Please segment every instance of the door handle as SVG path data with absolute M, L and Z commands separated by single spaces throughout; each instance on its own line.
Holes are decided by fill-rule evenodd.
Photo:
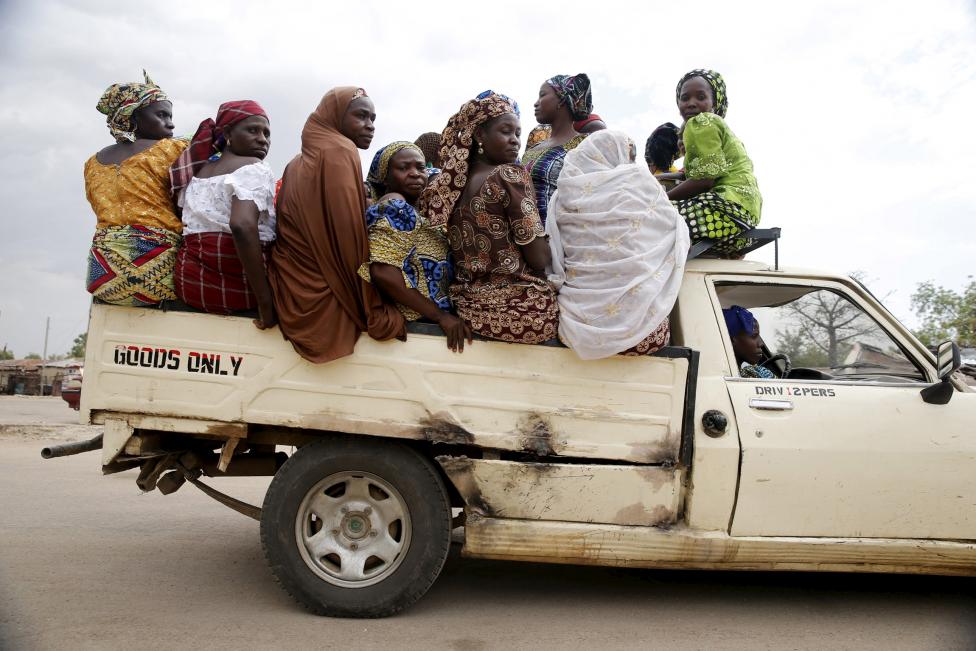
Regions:
M 752 408 L 762 410 L 785 411 L 794 409 L 792 401 L 786 400 L 779 400 L 759 398 L 751 398 L 748 405 Z

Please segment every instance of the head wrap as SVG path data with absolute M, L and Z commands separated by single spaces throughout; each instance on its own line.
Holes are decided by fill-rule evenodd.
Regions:
M 573 76 L 557 75 L 546 81 L 555 91 L 560 101 L 568 106 L 574 121 L 581 121 L 587 119 L 593 109 L 593 104 L 590 80 L 584 72 Z
M 193 177 L 211 157 L 222 150 L 226 144 L 225 132 L 239 122 L 249 117 L 256 116 L 268 117 L 263 108 L 256 102 L 249 100 L 224 102 L 218 109 L 216 120 L 207 118 L 201 122 L 189 145 L 170 168 L 171 191 L 174 197 L 178 196 L 179 192 L 189 184 Z
M 135 126 L 132 121 L 133 113 L 143 107 L 156 102 L 168 100 L 168 96 L 151 79 L 143 69 L 145 83 L 134 82 L 121 84 L 113 84 L 104 92 L 96 106 L 97 110 L 106 116 L 107 125 L 112 135 L 119 143 L 136 141 Z
M 339 87 L 328 91 L 306 122 L 301 135 L 301 153 L 286 166 L 277 203 L 277 238 L 267 270 L 281 331 L 301 356 L 318 364 L 351 354 L 361 332 L 366 331 L 373 339 L 384 340 L 405 335 L 405 321 L 395 305 L 384 302 L 373 286 L 358 275 L 360 266 L 369 260 L 369 243 L 364 216 L 366 209 L 361 162 L 357 146 L 339 130 L 350 103 L 366 94 L 360 87 Z
M 573 122 L 573 126 L 574 130 L 579 131 L 588 124 L 592 122 L 598 121 L 602 121 L 602 119 L 599 115 L 594 113 L 590 113 L 586 118 L 579 120 Z
M 668 122 L 656 127 L 646 141 L 644 157 L 648 163 L 652 163 L 657 167 L 666 171 L 678 156 L 679 152 L 678 147 L 679 129 L 675 124 Z
M 427 167 L 438 167 L 438 151 L 440 144 L 441 134 L 438 132 L 427 132 L 420 135 L 414 142 L 421 150 L 424 155 Z
M 695 77 L 700 77 L 704 79 L 712 90 L 714 108 L 713 113 L 723 118 L 726 116 L 728 105 L 725 82 L 721 75 L 716 71 L 704 69 L 695 69 L 684 75 L 678 83 L 676 90 L 676 101 L 680 101 L 681 89 L 686 81 Z
M 450 118 L 442 134 L 439 155 L 442 171 L 432 179 L 420 197 L 419 208 L 430 220 L 431 224 L 440 226 L 446 224 L 455 205 L 467 184 L 470 152 L 473 142 L 473 134 L 477 127 L 497 117 L 507 114 L 520 115 L 517 104 L 504 95 L 488 90 L 462 105 L 458 112 Z
M 751 335 L 755 332 L 756 320 L 753 314 L 748 310 L 737 305 L 733 305 L 732 307 L 722 310 L 723 314 L 729 333 L 730 337 L 734 337 L 743 332 Z
M 378 150 L 372 160 L 366 180 L 370 188 L 373 201 L 379 199 L 385 190 L 387 176 L 389 169 L 389 164 L 395 154 L 404 149 L 412 149 L 424 155 L 422 149 L 413 143 L 405 141 L 395 141 Z

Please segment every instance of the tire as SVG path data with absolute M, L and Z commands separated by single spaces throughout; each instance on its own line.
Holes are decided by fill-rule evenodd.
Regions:
M 402 443 L 358 437 L 337 437 L 311 443 L 297 450 L 274 476 L 264 500 L 260 528 L 262 544 L 271 571 L 284 589 L 311 612 L 325 616 L 366 618 L 386 617 L 405 609 L 423 596 L 443 569 L 450 547 L 451 504 L 443 482 L 432 462 Z

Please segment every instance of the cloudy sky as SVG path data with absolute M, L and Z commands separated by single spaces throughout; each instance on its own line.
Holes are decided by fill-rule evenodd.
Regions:
M 84 288 L 86 255 L 95 219 L 84 196 L 82 168 L 86 158 L 111 142 L 103 117 L 93 108 L 104 89 L 113 82 L 138 80 L 144 67 L 173 99 L 177 133 L 188 134 L 224 100 L 259 100 L 270 113 L 274 140 L 268 161 L 278 174 L 298 149 L 301 126 L 324 92 L 334 85 L 363 85 L 373 97 L 378 112 L 376 146 L 440 129 L 462 102 L 488 87 L 506 93 L 522 104 L 524 132 L 532 128 L 531 107 L 541 82 L 554 74 L 587 72 L 593 80 L 596 111 L 611 125 L 642 141 L 660 122 L 680 120 L 674 104 L 674 84 L 689 68 L 710 67 L 724 74 L 730 100 L 728 122 L 750 152 L 764 198 L 762 225 L 783 227 L 782 259 L 787 265 L 865 272 L 873 289 L 904 322 L 914 323 L 908 299 L 916 284 L 929 279 L 957 290 L 976 269 L 975 129 L 968 124 L 976 101 L 976 4 L 962 1 L 759 3 L 710 2 L 642 3 L 629 2 L 471 3 L 430 1 L 410 3 L 258 2 L 214 0 L 186 2 L 0 0 L 0 178 L 4 231 L 0 252 L 0 342 L 20 356 L 43 349 L 45 316 L 52 319 L 49 353 L 63 353 L 86 327 L 89 297 Z

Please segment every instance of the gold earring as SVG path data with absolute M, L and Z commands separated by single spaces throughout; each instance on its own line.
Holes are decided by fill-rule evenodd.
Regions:
M 484 153 L 481 143 L 478 143 L 478 147 L 477 152 L 480 156 L 481 155 Z

